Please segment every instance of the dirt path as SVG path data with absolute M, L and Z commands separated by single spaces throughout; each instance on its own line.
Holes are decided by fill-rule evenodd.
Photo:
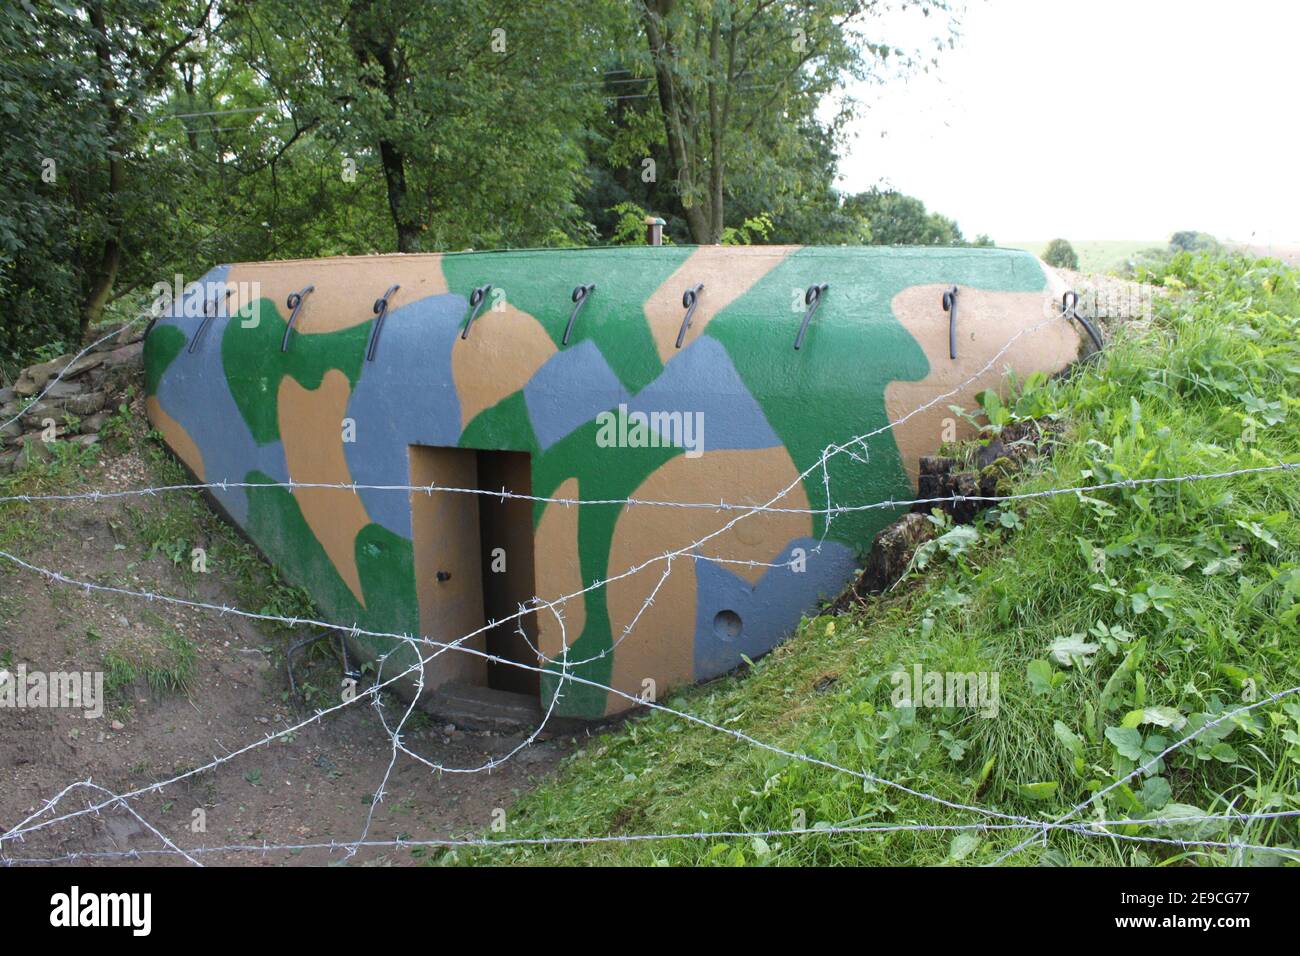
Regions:
M 0 707 L 0 832 L 12 827 L 69 784 L 89 780 L 116 793 L 139 789 L 202 765 L 287 728 L 336 700 L 342 668 L 324 647 L 295 655 L 296 679 L 312 693 L 310 707 L 289 695 L 285 656 L 288 632 L 273 634 L 250 620 L 122 596 L 89 593 L 5 564 L 0 569 L 0 668 L 12 673 L 103 671 L 109 686 L 103 715 L 92 719 L 73 709 Z M 130 802 L 135 811 L 180 847 L 314 843 L 355 840 L 362 834 L 373 795 L 391 759 L 390 741 L 369 698 L 219 766 Z M 169 505 L 155 498 L 33 506 L 20 520 L 29 523 L 9 548 L 29 562 L 76 578 L 239 607 L 235 583 L 223 574 L 221 541 L 179 540 L 170 554 L 159 510 Z M 416 840 L 478 835 L 576 745 L 572 738 L 540 739 L 500 767 L 477 774 L 436 774 L 405 755 L 399 756 L 369 833 L 369 840 Z M 120 807 L 64 822 L 2 845 L 11 860 L 162 849 L 162 840 L 126 810 Z M 525 736 L 460 730 L 417 712 L 402 737 L 407 747 L 449 768 L 475 766 L 512 750 Z M 343 858 L 337 849 L 205 854 L 204 864 L 322 864 Z M 92 466 L 92 488 L 145 487 L 149 469 L 136 455 L 126 453 Z M 402 866 L 428 859 L 427 849 L 362 848 L 353 863 Z M 75 811 L 106 797 L 86 789 L 72 792 L 40 820 Z M 208 573 L 192 573 L 189 544 L 210 546 L 214 559 Z M 189 865 L 179 857 L 145 855 L 149 863 Z M 131 859 L 89 856 L 83 862 L 111 866 Z M 401 714 L 402 702 L 383 698 L 390 721 Z

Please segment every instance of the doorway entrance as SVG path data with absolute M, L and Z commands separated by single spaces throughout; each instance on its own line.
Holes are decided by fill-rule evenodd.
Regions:
M 520 495 L 531 494 L 531 462 L 528 453 L 425 446 L 410 446 L 411 484 L 473 489 L 499 493 L 440 492 L 411 494 L 414 561 L 422 632 L 439 641 L 453 642 L 493 621 L 505 622 L 462 643 L 505 660 L 537 666 L 537 614 L 509 620 L 535 595 L 532 502 L 526 499 L 500 497 L 501 490 Z M 487 661 L 480 656 L 448 650 L 425 665 L 426 691 L 450 682 L 538 696 L 540 684 L 537 672 Z

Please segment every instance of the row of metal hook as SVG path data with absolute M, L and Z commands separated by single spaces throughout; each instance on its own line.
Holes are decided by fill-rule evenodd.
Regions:
M 815 283 L 807 288 L 804 297 L 806 310 L 792 346 L 799 351 L 804 341 L 811 321 L 829 287 L 829 283 Z M 383 324 L 388 312 L 389 300 L 401 287 L 395 283 L 372 306 L 376 317 L 367 347 L 366 361 L 374 361 Z M 704 289 L 704 283 L 699 283 L 683 292 L 682 303 L 685 312 L 675 343 L 676 348 L 681 348 Z M 291 312 L 281 343 L 281 352 L 287 352 L 291 334 L 306 298 L 315 288 L 310 284 L 288 295 L 286 303 Z M 1065 316 L 1077 320 L 1084 327 L 1098 349 L 1103 347 L 1102 338 L 1089 320 L 1078 313 L 1078 294 L 1069 290 L 1062 296 L 1062 311 Z M 587 300 L 596 289 L 595 283 L 577 285 L 570 296 L 574 305 L 564 331 L 562 345 L 567 347 L 576 320 Z M 942 294 L 942 308 L 948 314 L 950 359 L 957 359 L 956 330 L 958 287 L 954 285 Z M 469 298 L 470 312 L 461 333 L 461 340 L 467 339 L 474 321 L 480 314 L 493 287 L 488 284 L 474 289 Z M 216 297 L 205 302 L 204 318 L 189 345 L 188 352 L 194 352 L 216 314 Z M 225 296 L 227 300 L 233 290 L 228 290 Z

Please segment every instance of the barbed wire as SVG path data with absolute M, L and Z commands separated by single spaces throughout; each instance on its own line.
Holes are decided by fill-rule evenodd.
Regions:
M 553 711 L 565 681 L 574 681 L 598 688 L 654 710 L 659 710 L 790 758 L 808 762 L 839 772 L 849 773 L 866 781 L 896 788 L 920 798 L 940 803 L 952 809 L 974 812 L 1018 822 L 1019 827 L 1035 830 L 1034 839 L 1051 830 L 1072 828 L 1064 825 L 1064 819 L 1055 821 L 1037 821 L 945 800 L 913 789 L 878 776 L 774 747 L 743 733 L 666 706 L 631 695 L 616 688 L 569 673 L 565 670 L 559 677 L 551 704 L 539 727 L 505 758 L 493 760 L 477 768 L 449 768 L 427 760 L 403 745 L 400 739 L 401 724 L 395 730 L 385 727 L 393 738 L 395 751 L 399 749 L 435 771 L 473 773 L 497 766 L 535 740 Z M 307 625 L 334 629 L 357 636 L 366 636 L 424 644 L 438 648 L 434 654 L 420 660 L 392 678 L 381 681 L 361 693 L 354 701 L 370 694 L 378 701 L 378 691 L 417 671 L 443 651 L 452 649 L 476 655 L 492 662 L 555 676 L 554 671 L 503 658 L 462 645 L 468 636 L 450 644 L 424 637 L 416 638 L 406 635 L 349 627 L 324 622 L 259 613 L 143 591 L 136 591 L 72 579 L 58 572 L 35 566 L 1 550 L 0 557 L 59 582 L 90 590 L 105 591 L 187 606 L 292 626 Z M 0 836 L 0 844 L 15 837 L 21 838 L 27 833 L 117 804 L 125 805 L 125 801 L 162 789 L 194 774 L 211 770 L 261 745 L 293 733 L 333 712 L 349 705 L 352 701 L 345 701 L 281 731 L 267 736 L 224 757 L 214 759 L 210 764 L 122 795 L 112 795 L 110 799 L 81 811 L 75 811 L 36 826 L 25 826 L 33 819 L 42 815 L 44 810 L 35 814 Z M 1202 726 L 1126 777 L 1111 785 L 1107 791 L 1153 765 L 1157 760 L 1194 739 L 1205 731 L 1229 718 L 1299 692 L 1300 686 L 1266 696 L 1262 700 L 1229 712 Z M 74 784 L 47 802 L 47 808 L 56 805 L 63 797 L 84 784 Z M 556 610 L 555 605 L 598 587 L 600 582 L 572 596 L 541 604 Z M 1238 815 L 1238 819 L 1257 819 L 1276 818 L 1290 814 Z M 1221 844 L 1225 848 L 1253 848 L 1242 844 Z M 1169 823 L 1192 822 L 1190 818 L 1170 818 Z M 1194 841 L 1176 840 L 1179 845 L 1194 846 Z M 1100 792 L 1076 809 L 1072 813 L 1101 796 Z M 388 654 L 380 657 L 381 674 Z M 1155 822 L 1138 819 L 1124 822 L 1130 823 Z M 412 711 L 409 707 L 403 717 L 403 724 Z M 381 799 L 383 788 L 382 783 L 378 794 Z M 630 624 L 624 635 L 630 632 Z M 563 642 L 567 650 L 567 638 Z
M 321 709 L 293 725 L 266 735 L 203 765 L 118 795 L 89 780 L 69 785 L 45 801 L 40 808 L 0 835 L 0 856 L 6 864 L 72 861 L 93 858 L 138 858 L 145 854 L 180 855 L 192 864 L 201 865 L 196 857 L 208 853 L 319 849 L 342 850 L 349 860 L 361 847 L 476 846 L 545 845 L 584 842 L 629 842 L 639 840 L 715 839 L 837 833 L 970 830 L 1030 830 L 1032 835 L 994 862 L 1000 862 L 1051 832 L 1065 831 L 1094 836 L 1167 843 L 1185 847 L 1267 851 L 1287 855 L 1300 851 L 1233 841 L 1192 840 L 1110 832 L 1103 822 L 1070 822 L 1070 818 L 1108 792 L 1225 719 L 1300 692 L 1300 686 L 1271 694 L 1259 702 L 1231 711 L 1203 725 L 1152 760 L 1054 820 L 1040 820 L 947 799 L 862 770 L 841 766 L 824 758 L 792 751 L 707 719 L 574 673 L 574 668 L 607 655 L 629 636 L 668 578 L 675 558 L 779 567 L 791 562 L 754 562 L 700 554 L 699 549 L 750 516 L 772 511 L 824 515 L 826 529 L 837 515 L 857 511 L 959 501 L 1002 502 L 1161 483 L 1206 480 L 1299 469 L 1300 463 L 1285 463 L 1219 472 L 1119 480 L 1072 487 L 996 496 L 958 495 L 844 506 L 833 504 L 828 462 L 842 453 L 858 462 L 866 461 L 854 449 L 869 453 L 867 441 L 956 394 L 984 375 L 1019 338 L 1065 316 L 1054 316 L 1016 333 L 983 367 L 961 383 L 893 421 L 843 443 L 828 445 L 818 460 L 764 505 L 640 501 L 632 498 L 596 500 L 546 498 L 514 493 L 438 486 L 375 486 L 297 482 L 272 483 L 210 482 L 103 493 L 93 492 L 71 495 L 7 496 L 0 501 L 39 501 L 94 500 L 186 490 L 270 487 L 390 490 L 481 494 L 569 505 L 650 505 L 699 508 L 741 512 L 721 527 L 686 546 L 660 554 L 574 592 L 549 601 L 536 597 L 502 621 L 493 621 L 453 641 L 444 643 L 429 637 L 372 630 L 305 618 L 283 616 L 75 579 L 53 569 L 43 568 L 1 550 L 0 558 L 54 582 L 94 592 L 111 593 L 293 627 L 307 625 L 357 637 L 366 636 L 392 642 L 392 650 L 378 656 L 376 682 L 338 704 Z M 438 773 L 480 773 L 499 766 L 536 740 L 551 718 L 567 684 L 581 684 L 621 698 L 633 704 L 692 723 L 785 758 L 855 777 L 866 783 L 892 788 L 924 801 L 984 818 L 973 824 L 903 824 L 854 827 L 823 827 L 762 831 L 733 831 L 564 837 L 446 841 L 368 840 L 369 832 L 400 752 Z M 391 755 L 358 839 L 345 843 L 236 845 L 183 850 L 139 815 L 127 801 L 157 792 L 202 773 L 209 772 L 257 748 L 286 737 L 345 708 L 369 698 L 390 741 Z M 430 760 L 411 750 L 402 740 L 402 732 L 424 688 L 424 667 L 447 650 L 474 655 L 490 663 L 518 668 L 555 679 L 554 694 L 537 727 L 507 754 L 474 767 L 452 768 Z M 562 611 L 564 604 L 615 581 L 625 579 L 661 561 L 666 565 L 662 576 L 613 645 L 585 661 L 568 660 L 569 642 Z M 159 838 L 164 847 L 154 850 L 94 851 L 55 858 L 13 858 L 5 852 L 6 844 L 88 814 L 96 814 L 113 807 L 123 807 Z M 536 649 L 539 665 L 503 658 L 465 643 L 508 621 L 522 622 L 526 615 L 539 613 L 547 608 L 559 621 L 561 651 L 557 660 Z M 828 506 L 823 509 L 778 508 L 774 505 L 820 468 Z M 382 691 L 413 676 L 417 689 L 393 727 L 383 713 Z M 105 800 L 91 800 L 85 808 L 55 815 L 56 808 L 73 793 L 85 789 L 108 795 Z M 416 661 L 389 678 L 382 678 L 389 657 L 400 648 L 414 651 Z M 1204 819 L 1246 821 L 1287 818 L 1295 814 L 1285 812 L 1208 816 Z M 1182 825 L 1194 822 L 1194 818 L 1177 817 L 1162 821 L 1141 819 L 1122 822 L 1133 825 Z M 70 362 L 68 368 L 97 344 L 92 343 Z M 421 646 L 435 649 L 426 657 L 420 650 Z M 39 401 L 53 385 L 52 381 L 35 401 Z
M 827 825 L 781 829 L 733 830 L 567 836 L 480 838 L 397 838 L 390 840 L 330 841 L 283 844 L 233 844 L 189 848 L 186 853 L 194 857 L 217 854 L 290 852 L 297 853 L 314 850 L 354 852 L 359 848 L 388 849 L 438 848 L 445 849 L 493 849 L 666 842 L 679 840 L 774 839 L 789 837 L 919 833 L 993 833 L 1026 829 L 1034 824 L 976 822 L 968 824 L 893 824 Z M 1300 815 L 1300 810 L 1255 814 L 1213 815 L 1072 823 L 1040 822 L 1040 828 L 1051 831 L 1067 831 L 1088 837 L 1168 843 L 1185 849 L 1195 847 L 1252 850 L 1300 859 L 1300 849 L 1236 841 L 1222 841 L 1123 834 L 1097 829 L 1104 826 L 1165 825 L 1169 826 L 1221 821 L 1293 818 Z M 148 856 L 175 856 L 177 851 L 165 849 L 133 849 L 129 850 L 73 852 L 59 857 L 9 857 L 6 863 L 45 864 L 71 863 L 84 859 L 137 859 Z
M 939 395 L 900 418 L 863 435 L 855 436 L 843 445 L 828 445 L 819 461 L 807 469 L 766 504 L 770 506 L 782 498 L 820 466 L 825 471 L 827 459 L 855 446 L 865 447 L 866 440 L 900 424 L 938 402 L 957 393 L 987 372 L 1011 347 L 1017 340 L 1026 334 L 1039 330 L 1054 321 L 1063 320 L 1067 317 L 1063 314 L 1045 319 L 1032 326 L 1018 331 L 977 371 L 964 382 L 959 383 L 947 392 Z M 749 515 L 755 513 L 752 509 L 748 512 L 738 515 L 719 529 L 676 552 L 669 552 L 636 565 L 621 574 L 597 581 L 575 593 L 548 603 L 536 597 L 534 611 L 546 606 L 553 607 L 603 586 L 615 580 L 629 577 L 659 560 L 665 560 L 670 563 L 673 558 L 697 549 L 707 541 L 722 534 Z M 45 575 L 51 580 L 63 583 L 76 584 L 86 589 L 87 593 L 93 590 L 122 593 L 151 600 L 162 600 L 170 603 L 189 604 L 197 607 L 204 606 L 210 610 L 219 610 L 215 606 L 200 602 L 190 602 L 183 599 L 126 589 L 75 581 L 58 572 L 36 567 L 5 552 L 0 552 L 0 556 L 29 569 Z M 526 665 L 519 662 L 501 660 L 476 649 L 463 646 L 464 642 L 502 622 L 495 622 L 468 634 L 450 644 L 440 644 L 425 638 L 421 639 L 440 648 L 426 660 L 421 660 L 411 667 L 422 669 L 425 663 L 447 650 L 453 648 L 484 656 L 512 666 L 519 666 L 545 674 L 543 668 Z M 613 692 L 635 703 L 642 703 L 654 708 L 670 710 L 655 702 L 649 702 L 604 685 L 600 685 L 567 672 L 562 675 L 564 679 L 588 683 L 604 688 L 607 693 Z M 204 769 L 212 769 L 234 758 L 241 753 L 268 742 L 278 736 L 283 736 L 285 732 L 279 732 L 223 758 L 216 758 Z M 378 689 L 407 675 L 412 670 L 409 668 L 394 678 L 378 683 L 367 689 L 367 693 L 378 699 Z M 148 792 L 192 775 L 197 771 L 190 771 L 164 783 L 155 784 L 126 796 L 136 796 L 143 792 Z M 350 630 L 337 625 L 322 621 L 315 624 L 323 628 L 347 631 L 355 636 L 360 636 L 362 631 L 355 623 Z M 350 705 L 353 701 L 362 699 L 360 695 L 324 711 L 318 711 L 315 717 L 309 719 L 302 724 L 318 721 L 325 713 Z M 267 620 L 279 616 L 263 615 L 224 607 L 220 609 L 222 613 L 231 613 Z M 39 829 L 91 811 L 80 811 L 72 814 L 66 814 L 45 823 L 33 825 L 30 829 Z M 0 834 L 0 844 L 15 834 L 21 835 L 29 831 L 22 828 L 33 818 L 29 818 L 5 834 Z M 412 641 L 411 635 L 368 632 L 368 635 L 400 641 Z M 783 751 L 778 748 L 770 748 L 794 759 L 810 760 L 837 769 L 834 764 Z M 767 746 L 752 738 L 726 728 L 717 728 L 759 746 Z M 956 810 L 960 807 L 940 798 L 917 793 L 921 797 L 945 804 Z M 292 627 L 301 622 L 297 619 L 280 617 L 280 622 Z M 902 785 L 880 778 L 879 782 L 915 793 Z M 963 808 L 998 817 L 1003 815 L 980 808 Z M 521 607 L 520 612 L 512 617 L 517 619 L 530 612 Z M 680 715 L 692 720 L 699 719 L 676 712 Z M 388 655 L 381 655 L 381 667 Z M 653 591 L 646 601 L 653 601 Z M 96 812 L 103 806 L 90 808 Z M 626 638 L 628 630 L 620 638 Z
M 1056 496 L 1078 492 L 1136 488 L 1145 486 L 1237 477 L 1300 469 L 1300 462 L 1280 462 L 1269 465 L 1245 467 L 1223 471 L 1190 473 L 1181 475 L 1118 479 L 1081 486 L 1001 495 L 957 494 L 906 499 L 888 499 L 856 505 L 834 505 L 824 508 L 799 508 L 717 502 L 679 502 L 666 500 L 629 498 L 591 499 L 529 495 L 510 491 L 428 484 L 419 485 L 277 481 L 256 482 L 228 481 L 181 483 L 110 492 L 93 491 L 61 494 L 24 494 L 0 496 L 0 503 L 12 502 L 95 501 L 157 495 L 171 492 L 275 489 L 300 490 L 393 491 L 424 494 L 444 493 L 476 495 L 504 500 L 517 500 L 566 506 L 662 507 L 701 510 L 829 516 L 924 505 L 971 502 L 998 503 Z

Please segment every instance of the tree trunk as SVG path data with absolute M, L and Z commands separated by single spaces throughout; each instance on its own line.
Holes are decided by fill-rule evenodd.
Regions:
M 107 234 L 103 242 L 98 264 L 92 276 L 79 313 L 79 337 L 84 343 L 90 329 L 101 320 L 105 306 L 111 297 L 121 260 L 121 214 L 118 208 L 118 198 L 125 183 L 124 147 L 121 142 L 123 121 L 121 108 L 116 99 L 117 86 L 112 67 L 102 3 L 94 3 L 89 8 L 89 19 L 96 34 L 94 44 L 100 75 L 100 98 L 107 112 L 108 144 Z
M 83 344 L 87 341 L 90 329 L 99 323 L 102 318 L 104 309 L 111 298 L 121 259 L 121 244 L 115 237 L 105 240 L 100 262 L 91 280 L 91 286 L 83 301 L 79 317 L 79 339 Z
M 672 162 L 682 194 L 683 210 L 692 239 L 697 244 L 715 243 L 715 225 L 711 220 L 711 207 L 698 202 L 695 195 L 695 185 L 680 101 L 674 84 L 672 64 L 673 53 L 671 41 L 660 28 L 661 20 L 671 12 L 674 0 L 645 0 L 643 18 L 648 43 L 655 69 L 657 90 Z M 716 229 L 720 236 L 720 222 Z
M 405 211 L 406 190 L 405 169 L 405 159 L 400 149 L 388 140 L 380 140 L 380 152 L 386 185 L 388 201 L 397 236 L 397 247 L 399 252 L 419 252 L 421 227 L 419 222 L 411 218 Z
M 357 64 L 363 68 L 370 62 L 378 63 L 383 73 L 382 84 L 363 76 L 363 82 L 383 92 L 392 116 L 399 115 L 401 106 L 398 102 L 403 81 L 395 52 L 396 37 L 377 35 L 375 24 L 361 18 L 371 16 L 373 12 L 368 3 L 353 2 L 349 24 L 352 48 Z M 410 214 L 407 204 L 407 186 L 405 172 L 405 156 L 401 147 L 391 140 L 382 138 L 378 142 L 385 181 L 388 203 L 396 234 L 398 252 L 419 252 L 422 223 Z
M 709 52 L 708 105 L 710 144 L 709 195 L 710 203 L 710 243 L 720 243 L 723 224 L 724 209 L 723 188 L 723 151 L 724 123 L 718 93 L 719 78 L 722 68 L 720 48 L 720 24 L 716 8 L 711 26 Z

